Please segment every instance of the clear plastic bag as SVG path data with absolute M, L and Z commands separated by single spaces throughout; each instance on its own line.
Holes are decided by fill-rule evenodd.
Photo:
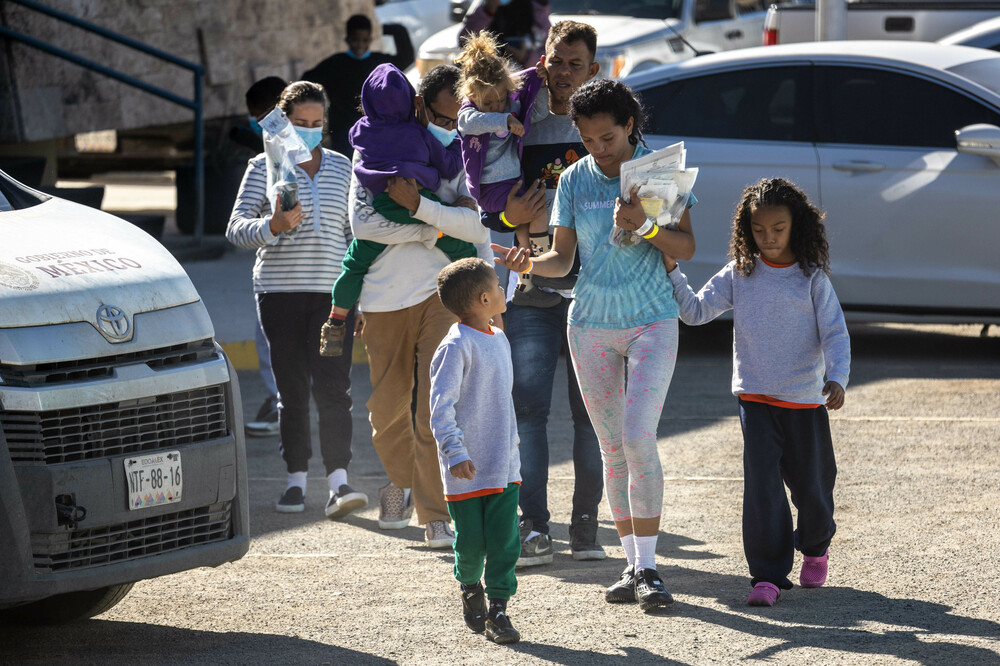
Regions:
M 312 159 L 311 152 L 295 130 L 285 114 L 280 108 L 276 107 L 260 122 L 263 132 L 264 146 L 267 163 L 267 194 L 272 210 L 278 210 L 278 198 L 282 210 L 291 210 L 299 201 L 295 165 Z
M 656 224 L 662 228 L 677 229 L 682 215 L 690 199 L 691 192 L 698 173 L 698 168 L 672 170 L 668 173 L 650 176 L 637 188 L 643 210 L 647 217 L 655 220 Z M 628 247 L 638 244 L 642 238 L 638 235 L 614 225 L 609 236 L 609 243 L 619 247 Z

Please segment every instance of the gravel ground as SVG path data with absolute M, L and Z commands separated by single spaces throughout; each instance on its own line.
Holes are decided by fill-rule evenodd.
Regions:
M 822 589 L 786 591 L 775 608 L 747 608 L 748 579 L 740 541 L 741 440 L 734 400 L 729 393 L 731 326 L 721 323 L 683 331 L 677 370 L 658 433 L 666 484 L 657 564 L 677 602 L 663 615 L 646 616 L 634 606 L 613 606 L 603 602 L 603 588 L 616 579 L 625 561 L 604 505 L 599 538 L 610 554 L 603 562 L 574 562 L 569 555 L 567 527 L 572 486 L 571 429 L 563 386 L 558 386 L 550 432 L 553 448 L 550 487 L 555 563 L 519 571 L 519 589 L 509 608 L 523 639 L 515 646 L 495 646 L 464 628 L 449 552 L 425 549 L 420 528 L 380 532 L 374 505 L 338 523 L 325 520 L 322 466 L 313 459 L 305 514 L 277 515 L 272 507 L 285 483 L 275 437 L 248 441 L 253 542 L 246 558 L 216 569 L 202 569 L 138 583 L 121 604 L 97 619 L 61 628 L 0 628 L 0 663 L 93 663 L 240 664 L 528 663 L 601 664 L 628 658 L 634 663 L 696 664 L 762 660 L 778 664 L 839 663 L 997 664 L 1000 660 L 1000 604 L 997 593 L 1000 565 L 1000 331 L 979 338 L 979 326 L 851 326 L 855 360 L 845 408 L 831 417 L 839 470 L 836 494 L 838 531 L 831 548 L 830 578 Z M 386 480 L 371 445 L 364 402 L 369 390 L 365 365 L 355 369 L 355 426 L 352 483 L 372 497 Z M 255 412 L 263 393 L 256 373 L 240 373 L 246 411 Z

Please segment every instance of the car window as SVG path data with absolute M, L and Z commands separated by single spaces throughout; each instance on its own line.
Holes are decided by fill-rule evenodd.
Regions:
M 716 138 L 781 141 L 811 141 L 811 114 L 802 110 L 808 108 L 808 66 L 745 69 L 684 79 L 641 91 L 644 102 L 651 115 L 647 132 L 653 134 Z
M 954 131 L 972 123 L 1000 124 L 1000 116 L 981 103 L 955 90 L 938 83 L 908 74 L 884 70 L 842 66 L 822 68 L 819 85 L 827 100 L 820 100 L 820 108 L 826 110 L 826 120 L 820 125 L 818 140 L 823 143 L 834 143 L 955 148 Z

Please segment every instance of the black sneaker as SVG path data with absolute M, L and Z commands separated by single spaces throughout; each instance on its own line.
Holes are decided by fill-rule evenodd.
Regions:
M 622 573 L 618 581 L 606 589 L 605 596 L 607 602 L 612 603 L 636 603 L 635 588 L 635 578 L 633 565 L 628 565 Z
M 347 484 L 341 485 L 336 493 L 332 493 L 325 508 L 325 515 L 331 519 L 337 519 L 345 516 L 352 512 L 363 508 L 368 505 L 368 497 L 364 492 L 356 491 Z
M 553 550 L 551 539 L 548 534 L 539 534 L 527 541 L 526 538 L 532 530 L 532 521 L 523 519 L 520 524 L 521 554 L 516 563 L 516 567 L 527 567 L 551 563 L 553 559 Z
M 247 435 L 252 436 L 263 437 L 277 435 L 280 431 L 278 405 L 278 400 L 277 396 L 271 396 L 264 401 L 259 409 L 254 420 L 245 423 L 245 431 Z
M 282 513 L 292 513 L 303 512 L 305 508 L 304 501 L 304 493 L 302 488 L 298 486 L 291 486 L 284 491 L 276 506 L 276 511 Z
M 487 639 L 498 644 L 512 644 L 520 641 L 520 634 L 511 624 L 505 610 L 497 609 L 490 611 L 485 623 L 485 630 Z
M 572 556 L 574 560 L 604 560 L 607 556 L 605 551 L 597 541 L 597 533 L 598 523 L 595 517 L 588 514 L 583 514 L 572 521 L 569 530 Z
M 477 633 L 481 633 L 485 631 L 488 611 L 484 589 L 481 583 L 477 583 L 474 587 L 467 589 L 463 585 L 462 590 L 462 602 L 464 619 L 467 626 L 473 631 Z
M 562 303 L 563 297 L 557 293 L 544 291 L 536 287 L 528 288 L 524 288 L 524 285 L 519 284 L 512 294 L 511 302 L 520 307 L 530 307 L 551 308 Z
M 635 600 L 639 602 L 641 609 L 645 612 L 665 607 L 673 602 L 673 598 L 667 590 L 658 573 L 655 569 L 638 569 L 635 574 Z

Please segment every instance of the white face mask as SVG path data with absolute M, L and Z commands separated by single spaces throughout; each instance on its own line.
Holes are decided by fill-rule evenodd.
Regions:
M 427 128 L 430 132 L 443 146 L 448 147 L 454 140 L 458 133 L 457 129 L 450 130 L 446 130 L 430 121 L 425 106 L 425 118 L 428 121 Z

